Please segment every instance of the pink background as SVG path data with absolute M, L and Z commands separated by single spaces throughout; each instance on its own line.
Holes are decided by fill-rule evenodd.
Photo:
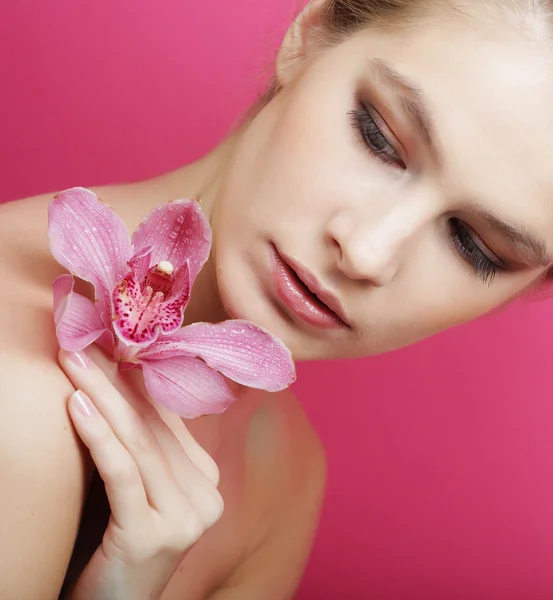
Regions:
M 330 479 L 324 515 L 308 571 L 297 598 L 304 600 L 536 600 L 553 598 L 553 353 L 551 303 L 527 304 L 397 353 L 355 362 L 301 365 L 297 391 L 328 449 Z M 148 0 L 95 0 L 22 0 L 0 3 L 0 129 L 1 201 L 67 187 L 145 178 L 179 166 L 211 147 L 251 100 L 298 0 Z

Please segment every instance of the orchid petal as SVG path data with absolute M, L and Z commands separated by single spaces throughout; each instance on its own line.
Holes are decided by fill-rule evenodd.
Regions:
M 128 266 L 134 274 L 136 278 L 139 282 L 145 278 L 148 271 L 152 263 L 151 254 L 152 250 L 150 246 L 141 250 L 133 255 L 129 261 Z
M 142 361 L 145 385 L 152 398 L 157 402 L 182 417 L 191 419 L 206 414 L 221 413 L 231 404 L 234 398 L 223 377 L 199 360 L 194 358 L 180 356 L 163 360 Z
M 152 266 L 164 261 L 170 262 L 176 270 L 188 260 L 190 264 L 190 277 L 193 282 L 209 256 L 211 245 L 211 229 L 198 203 L 192 200 L 176 200 L 154 208 L 133 234 L 132 239 L 133 248 L 137 252 L 148 246 L 152 246 Z
M 153 344 L 139 353 L 139 360 L 158 360 L 181 356 L 194 356 L 202 358 L 210 367 L 219 371 L 224 375 L 245 386 L 272 391 L 277 391 L 287 388 L 295 379 L 295 370 L 290 351 L 282 342 L 263 329 L 247 321 L 239 320 L 232 320 L 217 324 L 196 323 L 181 329 L 173 334 L 161 337 Z
M 99 309 L 105 320 L 110 313 L 110 304 L 111 292 L 116 283 L 121 280 L 128 271 L 127 262 L 131 256 L 131 248 L 128 234 L 124 223 L 108 205 L 100 201 L 94 193 L 84 188 L 72 188 L 57 195 L 50 203 L 48 210 L 48 233 L 51 251 L 55 259 L 74 275 L 93 284 L 96 295 L 100 302 Z
M 81 350 L 98 340 L 104 334 L 110 334 L 103 323 L 97 308 L 92 301 L 78 294 L 73 292 L 74 281 L 72 275 L 62 275 L 54 281 L 54 317 L 57 337 L 61 348 L 73 352 Z
M 176 271 L 171 292 L 169 299 L 171 300 L 179 298 L 185 307 L 190 297 L 191 287 L 191 283 L 190 264 L 187 260 L 186 263 Z

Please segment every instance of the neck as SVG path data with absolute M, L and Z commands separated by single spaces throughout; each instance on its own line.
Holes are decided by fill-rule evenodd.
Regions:
M 234 148 L 240 136 L 240 131 L 238 130 L 222 141 L 219 145 L 206 155 L 198 160 L 177 170 L 162 176 L 157 181 L 163 189 L 163 197 L 170 195 L 169 199 L 184 198 L 191 198 L 199 202 L 208 220 L 213 229 L 212 213 L 220 185 L 233 155 Z M 190 301 L 186 309 L 184 325 L 188 325 L 194 322 L 219 322 L 227 319 L 228 315 L 224 307 L 219 294 L 212 252 L 204 267 L 198 275 L 194 284 Z

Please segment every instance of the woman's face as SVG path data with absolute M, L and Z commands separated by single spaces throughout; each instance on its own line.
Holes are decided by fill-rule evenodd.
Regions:
M 355 357 L 399 348 L 483 314 L 519 294 L 546 271 L 553 253 L 553 76 L 547 38 L 541 39 L 539 27 L 525 31 L 515 23 L 482 24 L 447 20 L 400 31 L 372 29 L 353 35 L 283 81 L 283 90 L 252 122 L 239 142 L 233 160 L 221 184 L 213 211 L 214 258 L 221 297 L 232 317 L 253 320 L 282 339 L 299 359 Z

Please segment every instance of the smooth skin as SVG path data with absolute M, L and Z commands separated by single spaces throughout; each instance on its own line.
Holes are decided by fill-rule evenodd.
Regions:
M 441 12 L 406 29 L 373 29 L 360 32 L 315 56 L 319 2 L 313 2 L 287 35 L 276 66 L 282 92 L 251 121 L 198 162 L 148 182 L 94 190 L 119 213 L 131 232 L 152 207 L 176 198 L 198 198 L 215 232 L 212 256 L 196 282 L 186 322 L 247 318 L 270 330 L 290 347 L 296 359 L 360 356 L 391 350 L 480 316 L 528 290 L 549 271 L 553 249 L 553 172 L 549 166 L 553 150 L 553 78 L 548 30 L 536 19 L 518 20 L 510 15 L 488 12 L 484 18 Z M 124 376 L 95 348 L 90 352 L 99 380 L 78 381 L 65 362 L 61 370 L 51 314 L 52 282 L 63 271 L 50 257 L 45 237 L 48 194 L 0 207 L 0 278 L 9 285 L 0 286 L 0 479 L 3 483 L 0 499 L 0 597 L 19 600 L 56 599 L 73 555 L 68 584 L 77 580 L 110 526 L 91 511 L 107 497 L 91 477 L 92 459 L 77 434 L 93 447 L 83 428 L 74 428 L 66 404 L 78 385 L 98 407 L 107 399 L 94 392 L 103 371 L 131 406 L 141 381 Z M 186 422 L 186 428 L 221 473 L 217 492 L 225 502 L 222 516 L 187 552 L 161 596 L 163 600 L 252 599 L 282 600 L 293 596 L 311 546 L 324 492 L 325 468 L 322 447 L 297 401 L 288 393 L 273 395 L 237 389 L 239 400 L 224 414 Z M 342 304 L 351 327 L 331 332 L 314 329 L 283 310 L 270 292 L 269 244 L 278 243 L 288 255 L 308 267 Z M 351 125 L 357 97 L 371 105 L 382 136 L 374 144 Z M 431 119 L 431 140 L 407 108 L 413 105 L 415 87 Z M 473 246 L 464 254 L 452 236 L 452 219 L 462 222 Z M 514 232 L 522 230 L 544 252 L 531 254 Z M 480 272 L 483 256 L 497 266 L 491 281 Z M 121 445 L 129 450 L 117 433 L 119 426 L 99 410 Z M 189 447 L 176 448 L 178 457 L 184 453 L 201 473 Z M 161 459 L 156 444 L 153 460 L 174 461 L 165 453 Z M 403 78 L 390 83 L 390 68 Z M 82 512 L 89 487 L 92 495 Z M 475 14 L 483 3 L 474 1 Z

